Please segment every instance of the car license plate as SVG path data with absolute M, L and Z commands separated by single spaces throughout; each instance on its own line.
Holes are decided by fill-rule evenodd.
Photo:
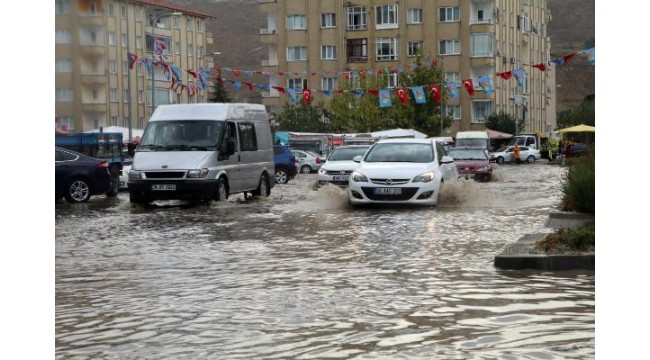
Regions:
M 374 194 L 377 195 L 401 195 L 403 189 L 399 188 L 375 188 L 374 190 Z
M 175 191 L 176 189 L 176 185 L 174 184 L 155 184 L 151 186 L 152 191 Z
M 349 180 L 349 176 L 333 176 L 333 180 L 336 181 L 347 181 Z

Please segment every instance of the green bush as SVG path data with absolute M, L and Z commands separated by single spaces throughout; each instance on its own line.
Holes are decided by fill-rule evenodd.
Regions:
M 594 221 L 584 223 L 581 227 L 570 229 L 561 229 L 553 233 L 548 235 L 543 239 L 537 242 L 535 246 L 535 251 L 550 254 L 577 252 L 595 252 L 595 222 Z
M 562 211 L 570 211 L 595 214 L 595 155 L 593 151 L 583 157 L 571 159 L 570 167 L 562 184 L 563 195 L 562 206 Z

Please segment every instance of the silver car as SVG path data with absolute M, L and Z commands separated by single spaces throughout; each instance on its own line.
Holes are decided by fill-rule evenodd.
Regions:
M 307 174 L 318 171 L 323 161 L 320 155 L 310 151 L 307 151 L 292 149 L 292 152 L 298 161 L 298 169 L 300 173 Z
M 330 153 L 325 163 L 320 167 L 318 176 L 319 184 L 320 185 L 332 184 L 347 188 L 349 176 L 356 167 L 357 169 L 358 163 L 353 161 L 355 156 L 362 155 L 369 149 L 371 145 L 344 145 L 338 147 Z

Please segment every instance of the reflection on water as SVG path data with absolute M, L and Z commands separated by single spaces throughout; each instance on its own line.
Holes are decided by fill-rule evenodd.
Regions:
M 345 191 L 336 187 L 315 188 L 316 175 L 302 175 L 287 184 L 275 186 L 269 199 L 234 197 L 224 203 L 158 203 L 149 207 L 131 205 L 125 192 L 116 199 L 95 198 L 83 205 L 56 203 L 56 357 L 161 358 L 288 359 L 360 358 L 527 359 L 584 359 L 595 357 L 595 277 L 593 272 L 567 272 L 503 271 L 493 268 L 494 255 L 526 233 L 551 231 L 543 226 L 549 210 L 556 208 L 560 200 L 560 181 L 565 168 L 538 163 L 496 166 L 494 181 L 485 184 L 467 181 L 445 184 L 438 208 L 349 208 Z

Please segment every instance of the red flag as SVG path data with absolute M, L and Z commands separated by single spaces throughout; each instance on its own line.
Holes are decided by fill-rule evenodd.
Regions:
M 253 83 L 245 82 L 245 83 L 248 87 L 251 92 L 253 91 Z
M 504 80 L 508 80 L 512 75 L 512 71 L 506 71 L 508 72 L 497 73 L 496 75 L 504 79 Z
M 284 87 L 276 86 L 272 86 L 272 88 L 280 92 L 281 93 L 285 94 L 286 92 Z
M 471 97 L 475 92 L 473 85 L 472 79 L 462 80 L 464 86 Z
M 399 99 L 402 104 L 406 105 L 408 102 L 408 95 L 406 89 L 402 88 L 400 88 L 397 90 L 397 94 Z
M 375 95 L 378 95 L 379 94 L 379 90 L 375 89 L 368 89 L 368 93 Z
M 236 69 L 235 70 L 234 68 L 233 73 L 235 77 L 239 77 L 240 75 L 240 70 Z
M 432 59 L 431 64 L 432 66 L 437 67 L 438 65 L 438 60 L 439 59 L 436 58 Z
M 568 62 L 571 58 L 577 54 L 577 51 L 576 53 L 570 54 L 563 57 L 564 62 L 565 64 L 568 63 Z
M 543 63 L 538 63 L 540 64 L 531 65 L 536 68 L 537 68 L 542 71 L 545 71 L 546 69 L 546 65 Z
M 430 90 L 436 102 L 440 102 L 441 100 L 440 85 L 431 85 L 430 88 Z
M 302 94 L 303 92 L 303 99 L 306 104 L 309 105 L 311 104 L 311 90 L 309 89 L 303 89 Z
M 284 72 L 278 72 L 276 73 L 280 76 L 284 76 Z
M 365 79 L 365 71 L 359 71 L 359 75 L 361 79 Z
M 350 79 L 350 72 L 343 72 L 343 75 L 345 79 Z

